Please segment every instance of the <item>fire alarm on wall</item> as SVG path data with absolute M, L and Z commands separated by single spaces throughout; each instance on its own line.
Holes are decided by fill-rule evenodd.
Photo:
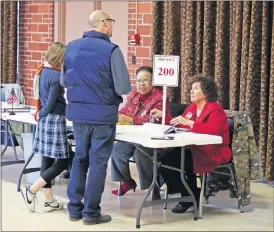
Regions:
M 136 26 L 135 33 L 130 35 L 129 36 L 129 44 L 132 45 L 140 45 L 140 34 L 138 32 L 138 2 L 136 1 Z
M 130 45 L 140 45 L 140 36 L 137 32 L 129 36 L 129 41 Z

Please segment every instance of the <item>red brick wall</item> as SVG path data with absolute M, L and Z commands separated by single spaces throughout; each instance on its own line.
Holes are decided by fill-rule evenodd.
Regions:
M 32 97 L 33 93 L 32 87 L 33 85 L 33 79 L 35 71 L 50 43 L 54 41 L 54 1 L 20 1 L 19 14 L 20 19 L 19 26 L 19 70 L 20 80 L 23 90 L 24 95 L 26 100 L 26 104 L 34 105 L 34 101 Z M 152 6 L 152 2 L 138 2 L 138 29 L 141 36 L 141 44 L 136 46 L 128 45 L 128 60 L 127 62 L 132 84 L 135 85 L 135 80 L 133 80 L 136 69 L 143 65 L 151 65 L 151 38 Z M 136 32 L 136 2 L 128 2 L 128 25 L 129 35 Z M 132 55 L 136 56 L 136 64 L 132 65 Z
M 19 70 L 20 80 L 23 90 L 24 95 L 26 100 L 26 104 L 34 105 L 32 86 L 33 86 L 33 79 L 35 71 L 37 67 L 41 61 L 45 52 L 54 39 L 54 1 L 20 1 L 19 5 Z
M 136 69 L 143 65 L 151 65 L 151 34 L 152 12 L 152 2 L 138 2 L 138 30 L 141 37 L 141 41 L 140 45 L 128 45 L 128 60 L 127 62 L 132 85 L 135 85 L 135 80 L 133 80 L 135 73 Z M 128 2 L 128 27 L 129 35 L 135 33 L 136 27 L 136 2 Z M 132 64 L 132 56 L 136 56 L 136 65 Z

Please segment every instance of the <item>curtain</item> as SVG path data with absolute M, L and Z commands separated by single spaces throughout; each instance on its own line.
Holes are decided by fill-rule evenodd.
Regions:
M 158 39 L 153 41 L 156 43 L 152 43 L 152 54 L 180 55 L 180 44 L 176 41 L 180 41 L 180 27 L 177 26 L 180 24 L 180 18 L 177 17 L 178 14 L 180 14 L 180 2 L 160 2 L 159 4 L 155 4 L 153 8 L 153 15 L 156 17 L 153 17 L 153 22 L 152 33 L 154 38 Z M 178 91 L 173 91 L 173 88 L 168 88 L 168 92 L 170 97 L 170 100 L 174 101 L 178 100 L 180 96 Z
M 185 103 L 190 103 L 189 93 L 188 78 L 198 73 L 204 73 L 214 77 L 218 87 L 220 104 L 227 110 L 240 111 L 246 111 L 250 116 L 253 126 L 263 172 L 266 180 L 274 180 L 274 81 L 274 27 L 273 2 L 263 1 L 197 1 L 193 1 L 169 2 L 153 2 L 152 43 L 152 54 L 180 55 L 181 63 L 179 87 L 175 88 L 169 88 L 170 101 Z
M 1 83 L 16 83 L 17 56 L 17 1 L 2 1 L 1 4 Z

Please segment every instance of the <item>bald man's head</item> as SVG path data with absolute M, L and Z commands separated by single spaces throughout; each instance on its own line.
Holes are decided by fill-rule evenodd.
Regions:
M 91 27 L 91 28 L 95 30 L 106 34 L 110 37 L 112 36 L 112 33 L 113 19 L 111 19 L 110 15 L 105 12 L 101 10 L 95 10 L 97 11 L 93 11 L 89 16 L 89 24 Z
M 93 12 L 89 15 L 89 25 L 93 28 L 98 28 L 101 24 L 103 20 L 110 18 L 110 16 L 108 14 L 101 10 L 97 10 Z

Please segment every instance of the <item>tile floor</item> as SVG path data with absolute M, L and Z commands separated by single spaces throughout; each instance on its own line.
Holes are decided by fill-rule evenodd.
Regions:
M 16 192 L 16 182 L 23 164 L 2 167 L 2 172 L 1 193 L 2 197 L 1 206 L 2 231 L 87 231 L 91 230 L 100 231 L 123 231 L 135 230 L 172 231 L 273 231 L 274 226 L 273 219 L 273 193 L 274 189 L 272 186 L 258 182 L 252 182 L 251 188 L 252 192 L 252 205 L 245 208 L 245 213 L 241 214 L 238 210 L 236 204 L 236 200 L 228 198 L 228 192 L 221 192 L 215 197 L 210 199 L 210 203 L 204 207 L 204 216 L 202 220 L 194 221 L 192 212 L 188 212 L 184 214 L 176 215 L 169 210 L 176 204 L 171 202 L 168 207 L 165 211 L 162 206 L 163 205 L 150 207 L 143 210 L 141 220 L 141 229 L 135 229 L 135 218 L 138 206 L 145 192 L 138 190 L 135 193 L 131 191 L 123 197 L 117 197 L 111 194 L 111 190 L 117 187 L 116 183 L 111 182 L 110 177 L 110 169 L 108 172 L 105 189 L 102 200 L 102 213 L 109 214 L 114 218 L 111 223 L 89 226 L 84 226 L 82 221 L 76 222 L 69 222 L 67 208 L 62 211 L 47 214 L 43 212 L 43 205 L 44 201 L 42 192 L 38 192 L 38 201 L 37 212 L 33 213 L 29 212 L 25 205 L 20 193 Z M 61 199 L 67 204 L 66 191 L 67 181 L 61 180 L 57 177 L 56 181 L 55 192 L 56 197 Z M 12 150 L 9 148 L 3 157 L 3 161 L 13 159 Z M 138 181 L 136 169 L 132 163 L 131 169 L 133 178 Z M 23 153 L 19 147 L 18 150 L 19 155 L 22 159 Z

